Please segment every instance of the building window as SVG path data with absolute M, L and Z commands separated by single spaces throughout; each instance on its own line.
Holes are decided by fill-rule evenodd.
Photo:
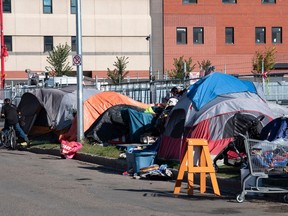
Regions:
M 177 28 L 177 44 L 187 44 L 187 28 L 186 28 L 181 27 Z
M 3 12 L 6 13 L 11 13 L 11 0 L 3 0 Z
M 52 12 L 52 0 L 43 0 L 43 13 L 46 14 L 51 14 Z
M 264 27 L 256 27 L 255 32 L 255 40 L 256 44 L 261 44 L 266 43 L 266 28 Z
M 185 4 L 197 4 L 197 0 L 182 0 L 182 3 Z
M 282 27 L 272 27 L 272 43 L 279 44 L 283 43 L 282 42 Z
M 76 14 L 76 0 L 70 0 L 71 8 L 71 14 Z
M 72 36 L 71 39 L 71 51 L 76 51 L 77 47 L 76 49 L 77 40 L 76 42 L 76 36 Z
M 223 3 L 227 4 L 225 3 L 229 4 L 227 3 L 232 4 L 237 4 L 237 0 L 222 0 L 222 4 Z
M 193 43 L 196 44 L 204 44 L 204 28 L 202 27 L 194 27 L 193 30 Z
M 53 37 L 51 36 L 44 36 L 44 52 L 52 51 L 53 49 Z
M 12 36 L 4 36 L 4 44 L 6 45 L 7 51 L 12 51 Z
M 232 27 L 226 27 L 225 30 L 225 43 L 228 44 L 234 44 L 234 28 Z
M 276 4 L 276 0 L 262 0 L 262 4 Z

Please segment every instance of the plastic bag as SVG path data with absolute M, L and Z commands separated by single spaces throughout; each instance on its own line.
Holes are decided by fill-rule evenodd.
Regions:
M 68 158 L 70 159 L 74 157 L 76 152 L 80 150 L 82 148 L 82 144 L 79 142 L 71 141 L 71 142 L 63 140 L 61 141 L 60 152 L 61 156 L 66 157 L 64 158 Z

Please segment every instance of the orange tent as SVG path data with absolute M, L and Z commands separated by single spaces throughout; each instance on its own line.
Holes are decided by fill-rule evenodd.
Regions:
M 84 132 L 88 130 L 92 124 L 96 121 L 97 118 L 109 108 L 115 105 L 118 105 L 123 104 L 136 106 L 145 109 L 152 105 L 151 104 L 147 104 L 140 102 L 134 100 L 126 96 L 119 93 L 113 92 L 103 92 L 96 94 L 87 99 L 84 103 L 83 111 L 84 127 L 83 125 Z M 62 140 L 75 141 L 77 140 L 77 118 L 76 115 L 71 126 L 68 132 L 64 134 L 60 135 L 60 141 Z

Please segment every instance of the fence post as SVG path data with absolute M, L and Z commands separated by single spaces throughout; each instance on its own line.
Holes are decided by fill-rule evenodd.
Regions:
M 262 59 L 262 71 L 261 76 L 262 74 L 262 79 L 263 91 L 264 95 L 266 95 L 265 92 L 265 86 L 264 73 L 264 59 Z

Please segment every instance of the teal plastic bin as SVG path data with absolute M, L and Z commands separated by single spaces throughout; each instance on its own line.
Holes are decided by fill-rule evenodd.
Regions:
M 154 160 L 157 153 L 158 152 L 152 151 L 139 150 L 135 150 L 132 152 L 127 152 L 126 155 L 127 166 L 127 170 L 131 170 L 129 169 L 133 168 L 134 173 L 140 173 L 140 169 L 146 167 L 150 166 L 150 165 L 154 164 Z

